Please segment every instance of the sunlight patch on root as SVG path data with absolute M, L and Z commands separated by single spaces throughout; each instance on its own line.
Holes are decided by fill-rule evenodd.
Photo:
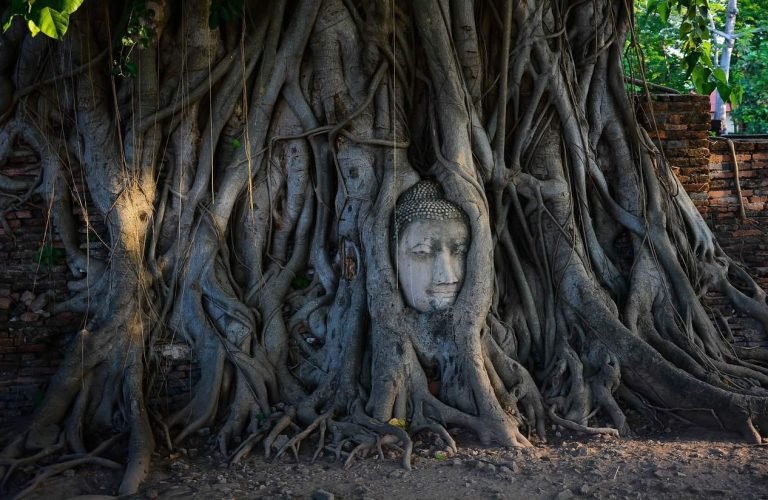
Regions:
M 504 412 L 505 422 L 491 420 L 486 417 L 471 415 L 446 404 L 425 390 L 417 390 L 415 396 L 422 401 L 424 416 L 430 418 L 430 420 L 448 423 L 463 427 L 475 433 L 481 443 L 486 444 L 495 441 L 502 445 L 517 448 L 525 448 L 533 446 L 530 442 L 519 430 L 516 417 L 508 412 Z
M 383 446 L 396 444 L 401 441 L 397 436 L 390 434 L 382 436 L 377 436 L 374 440 L 370 440 L 359 443 L 354 449 L 350 451 L 343 465 L 344 469 L 348 469 L 352 466 L 353 461 L 356 456 L 366 457 L 371 451 L 378 451 L 380 457 L 383 457 Z M 409 462 L 408 465 L 404 467 L 409 470 L 411 469 Z

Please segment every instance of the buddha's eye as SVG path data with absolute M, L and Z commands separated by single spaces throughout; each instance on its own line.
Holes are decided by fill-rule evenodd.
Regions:
M 432 252 L 430 248 L 421 246 L 411 249 L 409 253 L 416 258 L 421 259 L 425 259 L 431 256 Z

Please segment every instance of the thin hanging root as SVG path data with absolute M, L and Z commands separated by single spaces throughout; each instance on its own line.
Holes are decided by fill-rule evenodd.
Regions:
M 552 421 L 558 425 L 571 430 L 588 434 L 597 434 L 610 435 L 619 438 L 619 431 L 613 428 L 597 427 L 591 427 L 579 424 L 562 418 L 556 415 L 554 407 L 552 405 L 549 409 L 548 413 Z
M 342 455 L 348 455 L 348 453 L 343 451 L 343 446 L 352 439 L 344 439 L 336 444 L 335 448 L 329 446 L 325 448 L 329 451 L 332 451 L 335 455 L 335 460 L 338 461 Z
M 275 459 L 280 458 L 287 449 L 291 449 L 297 461 L 299 460 L 299 450 L 302 442 L 315 430 L 331 418 L 333 414 L 333 411 L 328 411 L 317 418 L 305 429 L 291 438 L 286 444 L 282 446 L 275 456 Z M 321 449 L 323 438 L 325 436 L 321 436 L 321 442 L 318 449 Z M 324 434 L 324 428 L 320 431 Z

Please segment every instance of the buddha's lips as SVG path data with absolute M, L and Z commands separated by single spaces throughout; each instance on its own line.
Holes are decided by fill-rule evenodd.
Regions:
M 431 296 L 438 298 L 452 298 L 456 296 L 458 292 L 458 285 L 442 285 L 428 289 L 427 293 Z

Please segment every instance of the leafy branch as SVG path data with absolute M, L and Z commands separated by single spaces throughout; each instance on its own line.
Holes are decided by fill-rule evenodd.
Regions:
M 20 17 L 24 19 L 32 36 L 42 33 L 51 38 L 56 39 L 62 38 L 68 29 L 70 15 L 80 7 L 84 0 L 12 0 L 3 20 L 3 30 L 7 30 L 10 26 L 14 17 Z

